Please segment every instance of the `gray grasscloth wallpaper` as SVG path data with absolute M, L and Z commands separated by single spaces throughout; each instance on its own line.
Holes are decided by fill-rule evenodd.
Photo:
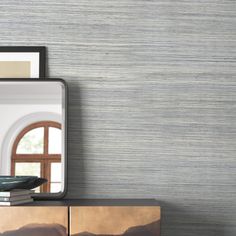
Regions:
M 69 189 L 67 197 L 72 198 L 157 198 L 163 207 L 162 236 L 236 236 L 236 230 L 236 66 L 236 2 L 232 0 L 113 0 L 95 0 L 91 1 L 79 0 L 0 0 L 0 45 L 44 45 L 48 47 L 49 76 L 65 78 L 69 85 Z

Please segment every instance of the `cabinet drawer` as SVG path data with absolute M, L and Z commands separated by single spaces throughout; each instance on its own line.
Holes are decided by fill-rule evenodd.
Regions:
M 0 223 L 0 236 L 61 236 L 68 236 L 68 207 L 54 207 L 52 206 L 48 207 L 29 206 L 25 207 L 21 206 L 15 207 L 0 207 L 0 214 L 1 218 Z
M 113 235 L 122 236 L 160 236 L 160 228 L 161 210 L 159 206 L 142 206 L 134 207 L 136 206 L 128 207 L 118 206 L 100 207 L 92 206 L 88 207 L 83 206 L 79 207 L 70 207 L 70 222 L 71 236 L 93 236 L 100 235 L 115 236 Z

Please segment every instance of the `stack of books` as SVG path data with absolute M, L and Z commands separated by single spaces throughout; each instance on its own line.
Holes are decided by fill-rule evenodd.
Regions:
M 10 206 L 19 205 L 27 203 L 33 202 L 32 194 L 32 190 L 12 190 L 10 191 L 6 191 L 0 192 L 0 206 Z

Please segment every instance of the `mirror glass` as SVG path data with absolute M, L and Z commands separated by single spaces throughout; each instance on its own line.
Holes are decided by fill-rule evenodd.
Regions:
M 0 175 L 7 176 L 36 176 L 47 179 L 47 183 L 35 189 L 35 192 L 40 195 L 54 194 L 59 196 L 65 191 L 65 169 L 66 165 L 65 146 L 65 122 L 66 118 L 65 107 L 65 84 L 60 80 L 38 80 L 1 80 L 0 83 Z

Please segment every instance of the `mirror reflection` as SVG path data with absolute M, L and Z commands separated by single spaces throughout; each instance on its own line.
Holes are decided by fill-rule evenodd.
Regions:
M 64 145 L 65 115 L 64 102 L 65 104 L 64 85 L 59 81 L 34 82 L 30 81 L 18 81 L 0 81 L 0 155 L 0 175 L 23 176 L 36 176 L 47 179 L 46 183 L 35 189 L 36 193 L 59 193 L 64 191 L 64 174 L 65 164 Z

